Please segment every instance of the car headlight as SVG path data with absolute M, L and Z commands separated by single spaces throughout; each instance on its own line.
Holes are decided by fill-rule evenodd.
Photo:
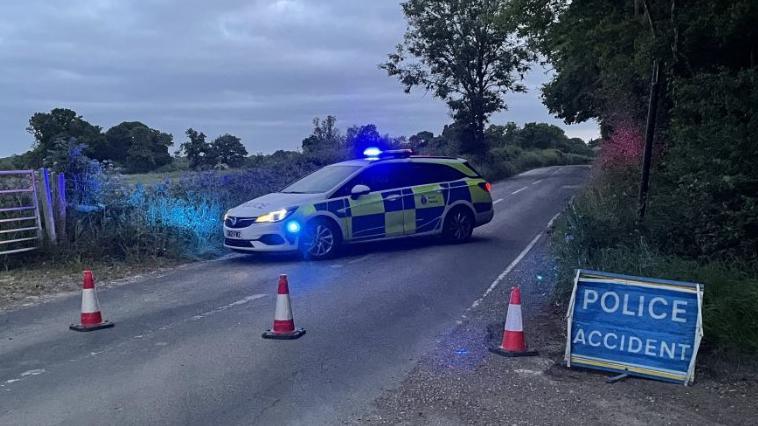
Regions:
M 258 216 L 255 220 L 256 223 L 263 223 L 278 222 L 283 220 L 293 213 L 297 208 L 291 208 L 289 209 L 283 209 L 268 213 Z

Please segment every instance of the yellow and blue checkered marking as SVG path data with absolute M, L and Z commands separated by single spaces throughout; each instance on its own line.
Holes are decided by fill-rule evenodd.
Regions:
M 340 198 L 319 203 L 304 208 L 304 212 L 308 212 L 307 217 L 318 212 L 328 211 L 341 220 L 345 232 L 344 239 L 356 241 L 374 239 L 406 234 L 421 233 L 437 230 L 442 226 L 442 217 L 447 206 L 458 201 L 464 201 L 474 206 L 477 213 L 492 210 L 492 203 L 488 193 L 478 186 L 481 179 L 466 178 L 462 180 L 448 183 L 432 184 L 368 194 L 356 199 L 349 197 Z

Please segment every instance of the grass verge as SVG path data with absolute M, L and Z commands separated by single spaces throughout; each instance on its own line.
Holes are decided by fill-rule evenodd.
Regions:
M 704 283 L 704 308 L 703 312 L 704 330 L 703 351 L 715 355 L 753 355 L 758 353 L 758 282 L 754 265 L 743 261 L 717 261 L 697 260 L 667 253 L 655 247 L 644 231 L 639 231 L 635 224 L 634 194 L 621 186 L 595 177 L 583 193 L 577 196 L 561 219 L 557 222 L 553 236 L 553 247 L 558 263 L 559 281 L 556 291 L 556 299 L 564 302 L 569 298 L 575 271 L 578 267 L 618 273 Z

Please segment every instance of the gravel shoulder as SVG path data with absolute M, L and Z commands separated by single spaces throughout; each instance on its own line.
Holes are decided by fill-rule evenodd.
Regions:
M 592 371 L 568 369 L 561 366 L 565 342 L 565 307 L 552 304 L 550 297 L 555 275 L 548 238 L 544 237 L 483 302 L 465 313 L 454 330 L 438 338 L 436 347 L 421 359 L 399 388 L 386 391 L 374 404 L 373 410 L 350 418 L 347 423 L 416 424 L 738 424 L 753 424 L 758 416 L 758 379 L 753 368 L 715 373 L 712 362 L 699 359 L 695 385 L 689 387 L 633 378 L 613 384 L 606 384 L 607 374 Z M 539 356 L 526 358 L 505 358 L 487 352 L 487 345 L 500 341 L 510 287 L 521 285 L 525 332 L 529 348 L 539 350 Z
M 93 271 L 98 288 L 120 285 L 163 274 L 188 263 L 181 261 L 164 258 L 144 261 L 140 263 L 110 262 L 101 261 L 91 262 L 86 265 L 75 263 L 66 263 L 42 261 L 30 261 L 29 264 L 6 271 L 0 269 L 0 313 L 20 309 L 60 298 L 81 291 L 82 279 L 82 273 L 85 268 Z

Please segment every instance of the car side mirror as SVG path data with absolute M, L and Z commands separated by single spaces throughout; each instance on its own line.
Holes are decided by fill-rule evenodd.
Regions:
M 351 191 L 351 198 L 356 199 L 363 195 L 365 195 L 371 192 L 370 188 L 366 185 L 358 184 L 353 187 Z

